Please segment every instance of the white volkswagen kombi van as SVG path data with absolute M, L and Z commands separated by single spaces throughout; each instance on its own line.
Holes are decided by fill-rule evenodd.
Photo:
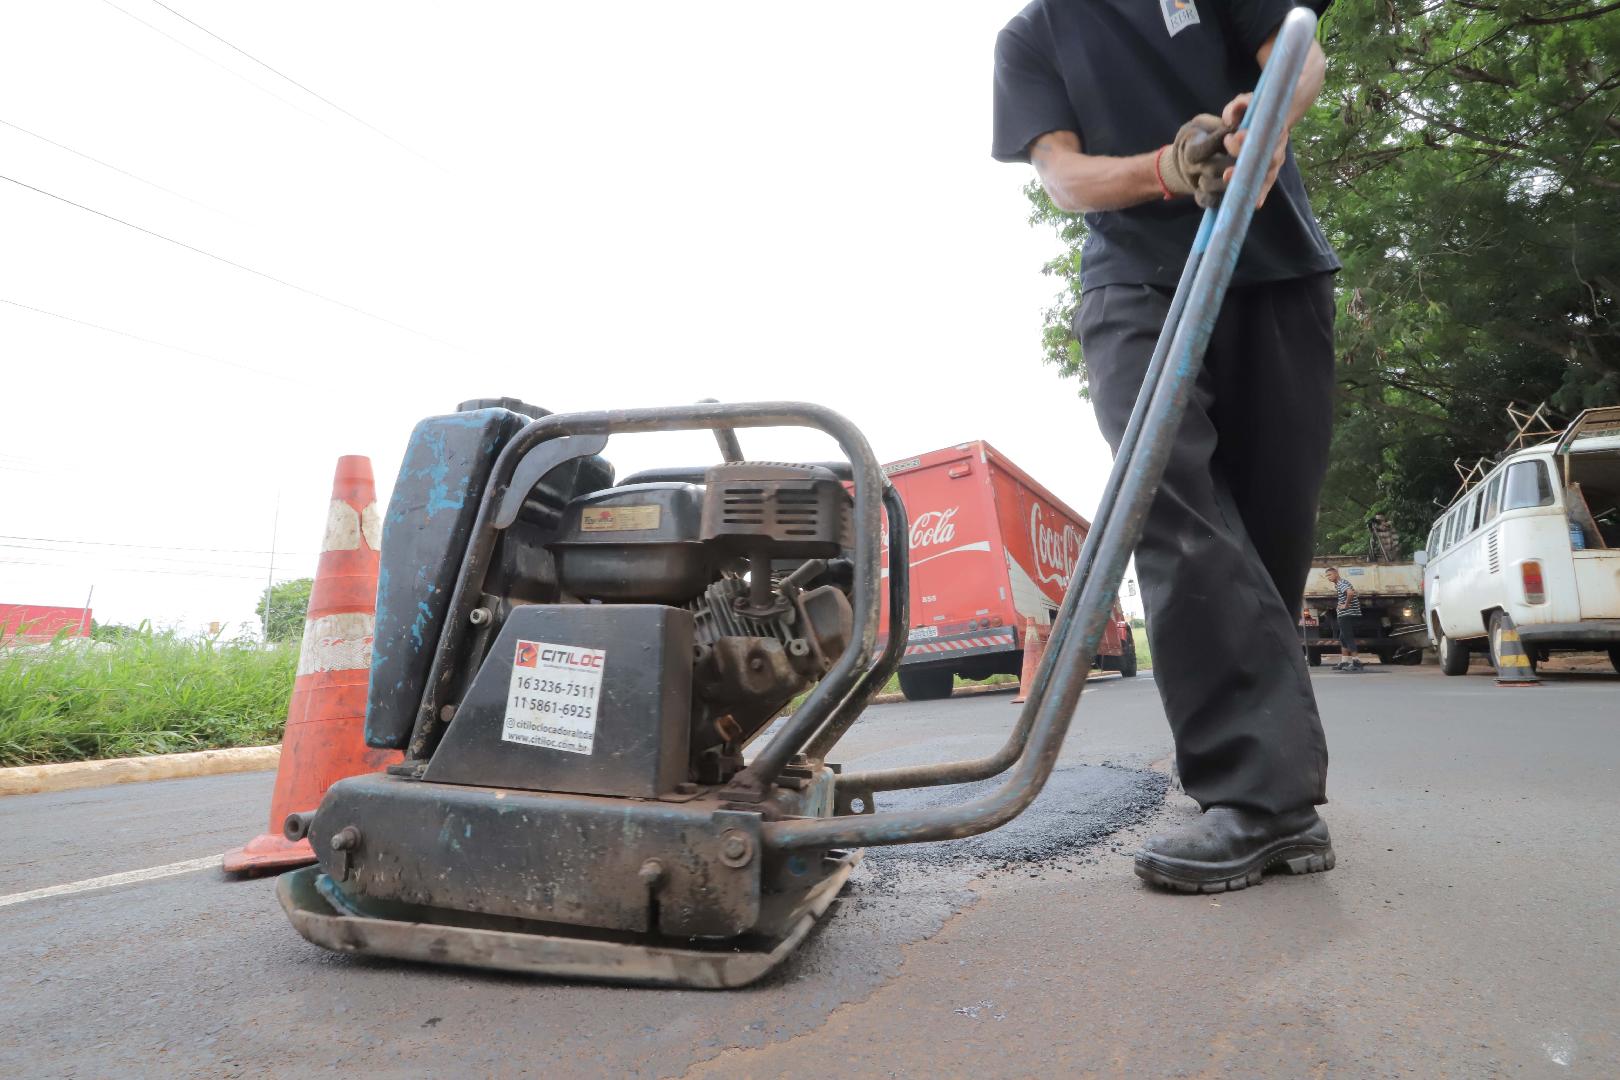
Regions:
M 1506 613 L 1534 664 L 1557 650 L 1605 651 L 1620 671 L 1620 406 L 1586 410 L 1558 439 L 1510 453 L 1480 482 L 1467 489 L 1437 521 L 1416 560 L 1424 567 L 1424 604 L 1429 633 L 1446 675 L 1464 675 L 1472 652 L 1485 652 L 1494 665 Z

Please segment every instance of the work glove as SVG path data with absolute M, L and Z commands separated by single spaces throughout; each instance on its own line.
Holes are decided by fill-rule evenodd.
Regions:
M 1199 206 L 1206 208 L 1217 206 L 1227 186 L 1225 171 L 1235 166 L 1235 158 L 1224 150 L 1224 137 L 1232 130 L 1213 114 L 1200 114 L 1182 125 L 1172 143 L 1163 148 L 1156 159 L 1156 167 L 1161 185 L 1167 196 L 1192 195 Z

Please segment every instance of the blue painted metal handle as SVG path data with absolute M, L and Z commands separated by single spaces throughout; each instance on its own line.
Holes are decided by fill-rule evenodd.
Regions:
M 1059 613 L 1058 621 L 1012 741 L 1027 739 L 1012 775 L 993 792 L 957 806 L 828 819 L 798 819 L 765 824 L 765 843 L 780 849 L 892 844 L 958 838 L 990 830 L 1012 819 L 1031 803 L 1050 775 L 1114 604 L 1126 564 L 1141 535 L 1143 523 L 1163 475 L 1173 441 L 1194 386 L 1272 156 L 1286 128 L 1287 112 L 1315 34 L 1316 16 L 1305 8 L 1295 8 L 1284 20 L 1240 128 L 1248 132 L 1229 187 L 1218 210 L 1206 210 L 1110 475 L 1104 498 L 1081 553 L 1080 564 Z M 976 778 L 956 775 L 938 783 Z

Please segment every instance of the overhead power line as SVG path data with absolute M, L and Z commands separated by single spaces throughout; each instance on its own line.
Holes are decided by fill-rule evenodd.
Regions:
M 109 0 L 102 0 L 106 5 L 183 48 L 242 82 L 288 107 L 317 122 L 322 122 L 319 117 L 303 109 L 258 83 L 233 70 L 212 57 L 170 34 Z
M 291 77 L 182 13 L 161 0 L 150 1 L 179 19 L 229 48 L 307 94 L 335 110 L 426 163 L 438 168 L 437 164 L 413 148 L 297 80 Z
M 124 550 L 117 553 L 120 557 L 148 560 L 153 569 L 179 569 L 192 568 L 214 570 L 253 570 L 256 574 L 265 564 L 258 562 L 242 563 L 199 558 L 191 553 L 167 555 L 136 550 Z M 0 541 L 0 554 L 15 556 L 22 552 L 31 553 L 20 557 L 37 558 L 41 553 L 71 558 L 111 554 L 103 551 L 67 548 L 50 544 L 17 543 Z M 182 563 L 182 567 L 160 565 Z M 62 565 L 80 565 L 75 562 Z
M 188 577 L 200 577 L 236 580 L 259 581 L 261 577 L 260 573 L 246 574 L 228 574 L 191 570 L 131 567 L 95 567 L 93 572 L 97 574 L 136 573 L 146 573 Z M 66 570 L 82 570 L 82 568 L 63 563 L 13 559 L 0 559 L 0 566 L 15 565 L 48 567 Z
M 23 541 L 134 549 L 239 554 L 271 554 L 270 549 L 247 549 L 132 543 L 0 534 L 0 540 Z M 312 551 L 295 551 L 277 548 L 275 555 L 297 555 L 318 554 Z
M 94 215 L 264 279 L 452 349 L 457 347 L 435 336 L 389 319 L 359 307 L 177 239 L 171 237 L 1 173 L 0 179 L 15 185 Z
M 0 119 L 0 124 L 117 173 L 123 175 L 169 195 L 197 206 L 224 215 L 223 211 L 163 185 L 78 150 L 7 120 Z
M 56 312 L 0 297 L 0 303 L 132 340 L 145 344 L 177 352 L 200 359 L 221 364 L 235 369 L 269 378 L 292 383 L 301 381 L 287 375 L 267 371 L 211 354 L 204 353 Z

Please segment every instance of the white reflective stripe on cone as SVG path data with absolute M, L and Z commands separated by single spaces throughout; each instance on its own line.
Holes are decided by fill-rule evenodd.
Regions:
M 344 500 L 334 499 L 330 501 L 322 547 L 322 551 L 336 551 L 355 550 L 359 548 L 362 528 L 360 514 Z
M 380 551 L 382 523 L 376 502 L 372 502 L 367 504 L 360 514 L 360 530 L 368 548 L 374 551 Z
M 354 612 L 325 615 L 307 621 L 301 646 L 297 671 L 298 676 L 328 671 L 370 669 L 376 617 L 372 613 Z

